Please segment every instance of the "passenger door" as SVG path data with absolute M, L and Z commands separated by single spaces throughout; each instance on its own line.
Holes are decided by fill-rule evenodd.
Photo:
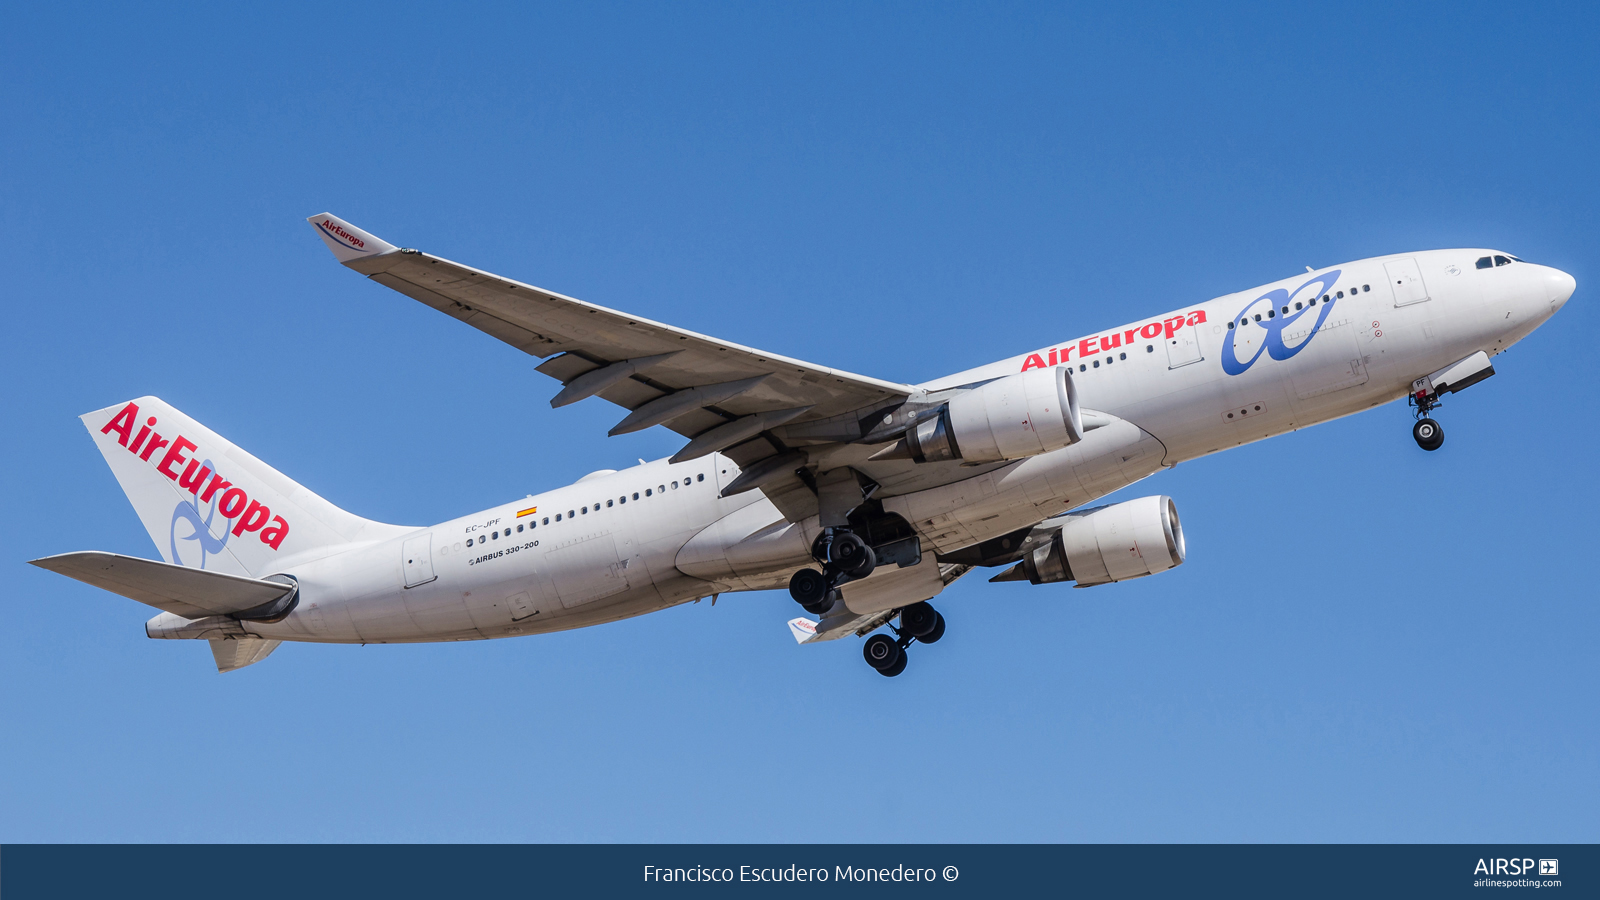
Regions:
M 1387 261 L 1384 265 L 1394 297 L 1394 306 L 1401 307 L 1425 301 L 1430 299 L 1415 258 L 1404 258 Z
M 431 559 L 431 540 L 432 532 L 410 538 L 403 542 L 402 559 L 405 587 L 409 588 L 428 583 L 436 579 Z
M 1203 357 L 1200 346 L 1196 326 L 1185 324 L 1174 333 L 1166 342 L 1169 359 L 1169 370 L 1201 361 Z

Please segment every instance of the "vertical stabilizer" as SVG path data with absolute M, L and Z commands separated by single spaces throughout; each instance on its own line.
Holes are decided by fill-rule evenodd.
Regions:
M 80 416 L 166 562 L 247 577 L 274 573 L 281 561 L 326 548 L 393 537 L 413 530 L 371 521 L 345 512 L 159 399 L 144 397 Z

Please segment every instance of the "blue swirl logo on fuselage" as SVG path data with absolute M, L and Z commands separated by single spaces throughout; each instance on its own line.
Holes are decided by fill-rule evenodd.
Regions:
M 204 569 L 207 555 L 217 555 L 224 549 L 230 535 L 228 527 L 224 525 L 221 539 L 211 535 L 211 525 L 217 514 L 217 508 L 220 497 L 214 496 L 203 516 L 195 501 L 181 501 L 174 510 L 169 531 L 172 561 L 178 565 L 187 565 L 179 554 L 177 540 L 198 542 L 200 555 L 195 567 Z M 176 530 L 180 521 L 186 521 L 191 527 L 191 533 L 184 536 L 177 535 Z M 202 464 L 205 469 L 215 472 L 211 459 L 205 459 Z M 233 521 L 225 518 L 224 523 Z
M 1332 290 L 1342 271 L 1336 269 L 1312 277 L 1292 291 L 1282 288 L 1274 289 L 1254 299 L 1236 314 L 1222 346 L 1221 359 L 1222 368 L 1228 375 L 1239 375 L 1248 370 L 1265 351 L 1274 360 L 1282 361 L 1291 358 L 1306 347 L 1326 320 L 1338 298 Z M 1247 360 L 1239 361 L 1236 351 L 1236 340 L 1244 329 L 1258 325 L 1266 331 L 1261 344 Z M 1309 325 L 1305 340 L 1293 347 L 1286 346 L 1283 337 L 1284 331 L 1305 316 L 1314 312 L 1316 316 L 1315 322 Z M 1310 296 L 1314 305 L 1284 313 L 1302 296 Z M 1324 294 L 1328 299 L 1319 302 L 1315 299 Z M 1265 311 L 1259 313 L 1251 313 L 1259 307 Z M 1306 293 L 1315 284 L 1316 289 Z

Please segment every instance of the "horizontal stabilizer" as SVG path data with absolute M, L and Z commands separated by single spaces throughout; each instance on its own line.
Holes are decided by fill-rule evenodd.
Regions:
M 190 619 L 247 612 L 272 603 L 294 589 L 292 585 L 192 568 L 105 552 L 87 551 L 52 556 L 30 561 L 34 565 Z
M 254 638 L 230 639 L 213 639 L 209 641 L 219 673 L 226 673 L 258 662 L 270 655 L 282 641 Z

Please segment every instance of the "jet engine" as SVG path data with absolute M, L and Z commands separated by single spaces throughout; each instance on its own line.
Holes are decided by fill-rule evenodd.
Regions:
M 1180 521 L 1173 502 L 1168 496 L 1149 496 L 1111 505 L 1070 513 L 1044 521 L 1028 535 L 1032 548 L 1023 553 L 1021 561 L 991 581 L 1027 580 L 1034 584 L 1076 581 L 1078 588 L 1138 578 L 1171 569 L 1184 563 L 1186 552 Z
M 1082 439 L 1084 432 L 1075 386 L 1065 366 L 1032 370 L 1000 378 L 956 396 L 909 429 L 897 444 L 874 455 L 873 459 L 911 459 L 919 463 L 957 460 L 968 463 L 994 462 L 1026 458 L 1066 447 Z

